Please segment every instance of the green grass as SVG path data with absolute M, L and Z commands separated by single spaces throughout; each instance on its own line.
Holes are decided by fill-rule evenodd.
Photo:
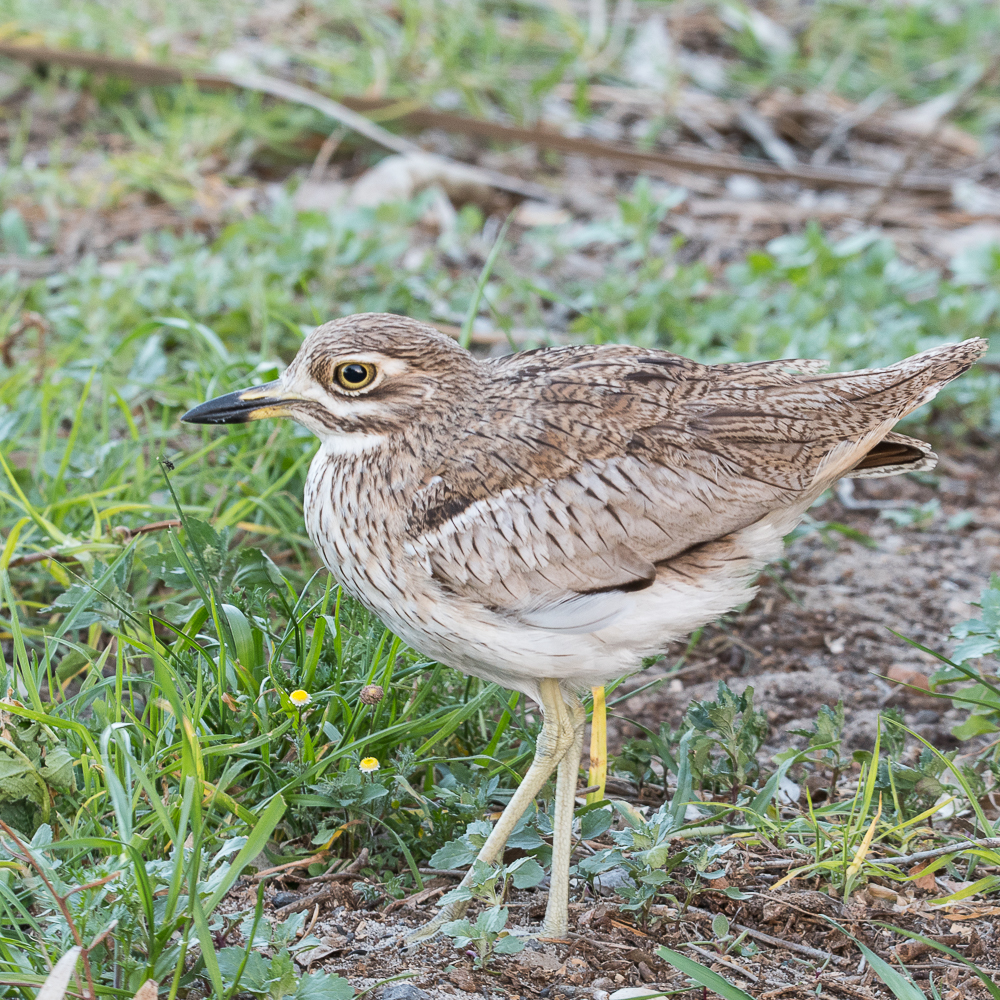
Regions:
M 515 696 L 422 659 L 336 589 L 304 537 L 300 497 L 315 439 L 292 423 L 192 430 L 176 418 L 204 398 L 275 377 L 314 325 L 358 311 L 389 311 L 459 325 L 477 300 L 480 320 L 497 328 L 556 332 L 580 343 L 616 339 L 669 348 L 709 362 L 823 356 L 836 368 L 882 365 L 941 342 L 998 332 L 1000 255 L 990 249 L 964 255 L 947 276 L 913 269 L 873 232 L 835 243 L 815 228 L 780 240 L 721 271 L 707 269 L 661 230 L 678 192 L 640 180 L 606 220 L 513 234 L 481 289 L 477 283 L 490 248 L 480 211 L 466 206 L 453 235 L 440 241 L 420 225 L 426 201 L 320 214 L 294 211 L 294 179 L 258 211 L 223 208 L 204 234 L 152 231 L 108 265 L 89 258 L 45 280 L 0 277 L 0 334 L 14 363 L 0 384 L 0 634 L 7 656 L 0 683 L 0 819 L 21 836 L 0 835 L 0 990 L 29 999 L 62 954 L 82 944 L 99 995 L 129 997 L 150 977 L 170 1000 L 197 986 L 225 998 L 240 990 L 314 996 L 345 996 L 335 978 L 298 977 L 289 957 L 299 925 L 274 927 L 259 912 L 224 917 L 218 903 L 242 870 L 327 851 L 313 875 L 368 846 L 371 866 L 358 890 L 374 905 L 416 889 L 431 858 L 466 857 L 483 833 L 483 816 L 506 798 L 531 756 L 536 723 Z M 724 694 L 692 709 L 683 727 L 634 742 L 618 762 L 619 772 L 675 792 L 655 816 L 599 805 L 580 812 L 587 838 L 605 836 L 606 851 L 579 871 L 586 879 L 620 863 L 633 875 L 625 909 L 645 922 L 664 901 L 688 906 L 719 862 L 719 834 L 806 852 L 809 875 L 841 893 L 871 877 L 905 882 L 907 873 L 868 855 L 874 848 L 904 852 L 933 834 L 927 825 L 945 788 L 971 804 L 996 776 L 996 752 L 963 767 L 931 750 L 907 766 L 899 720 L 887 715 L 875 753 L 844 760 L 836 713 L 821 714 L 803 749 L 775 763 L 758 760 L 762 734 L 751 704 Z M 161 202 L 196 219 L 219 178 L 227 191 L 309 162 L 322 122 L 311 113 L 242 94 L 201 93 L 182 87 L 145 91 L 72 73 L 41 79 L 12 66 L 10 88 L 25 82 L 44 105 L 64 86 L 87 85 L 97 104 L 68 149 L 53 142 L 47 164 L 27 155 L 30 110 L 15 125 L 0 189 L 3 253 L 44 258 L 82 212 L 121 212 Z M 567 23 L 548 4 L 401 4 L 396 17 L 346 2 L 325 8 L 305 43 L 285 24 L 269 35 L 322 90 L 357 93 L 384 78 L 386 95 L 444 101 L 465 112 L 529 120 L 558 81 L 618 82 L 621 65 L 598 66 L 583 23 Z M 852 98 L 886 84 L 913 102 L 953 88 L 966 55 L 995 30 L 993 6 L 968 3 L 948 25 L 929 7 L 821 4 L 784 57 L 734 28 L 725 43 L 740 57 L 731 92 L 774 83 L 808 87 L 841 64 L 835 86 Z M 50 43 L 165 60 L 165 39 L 186 31 L 192 66 L 205 66 L 242 31 L 243 5 L 123 5 L 112 20 L 105 5 L 0 2 L 0 17 Z M 997 366 L 974 370 L 915 418 L 938 434 L 995 433 L 1000 420 Z M 970 680 L 970 737 L 997 722 L 990 660 L 943 666 L 938 683 Z M 838 794 L 795 815 L 777 805 L 777 778 L 792 771 L 844 777 Z M 958 879 L 998 864 L 995 853 L 966 852 L 937 862 Z M 520 827 L 518 844 L 546 864 L 544 809 Z M 271 948 L 270 964 L 218 946 L 235 923 L 248 946 Z M 989 134 L 991 83 L 969 108 L 969 126 Z M 698 822 L 683 819 L 693 790 L 721 797 Z M 994 639 L 988 615 L 955 634 Z M 499 909 L 508 873 L 484 873 Z M 581 276 L 580 255 L 601 263 L 599 279 Z M 288 697 L 299 688 L 312 699 L 301 712 Z M 359 694 L 376 683 L 384 697 L 370 705 Z M 92 154 L 85 171 L 69 161 L 82 148 Z M 374 775 L 357 767 L 365 756 L 379 759 Z M 89 946 L 116 919 L 114 936 Z M 140 531 L 166 519 L 181 526 Z M 978 814 L 976 833 L 995 832 Z

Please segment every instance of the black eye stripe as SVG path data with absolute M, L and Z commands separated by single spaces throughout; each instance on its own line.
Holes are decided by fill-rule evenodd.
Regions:
M 341 388 L 351 391 L 357 391 L 371 384 L 377 373 L 376 365 L 365 362 L 347 362 L 335 368 L 334 377 L 336 382 Z

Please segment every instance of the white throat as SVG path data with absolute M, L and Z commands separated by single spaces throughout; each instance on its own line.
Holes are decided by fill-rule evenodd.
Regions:
M 321 438 L 321 451 L 332 456 L 342 456 L 359 455 L 376 450 L 385 442 L 385 435 L 360 433 L 340 433 L 327 431 Z

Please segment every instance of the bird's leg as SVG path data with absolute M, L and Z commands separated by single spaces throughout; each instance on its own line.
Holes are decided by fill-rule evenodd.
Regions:
M 545 679 L 540 682 L 540 698 L 544 714 L 543 726 L 538 738 L 533 762 L 479 852 L 477 860 L 492 864 L 501 853 L 508 838 L 521 817 L 575 740 L 574 718 L 564 700 L 558 680 Z M 414 943 L 434 937 L 445 923 L 460 918 L 468 908 L 468 901 L 458 901 L 445 905 L 433 920 L 407 935 L 408 942 Z M 459 885 L 469 885 L 473 879 L 471 868 Z
M 573 702 L 567 707 L 572 741 L 558 765 L 555 799 L 555 811 L 553 829 L 553 850 L 549 894 L 542 934 L 546 937 L 564 938 L 568 932 L 569 871 L 572 849 L 572 829 L 585 723 L 585 711 L 574 695 Z

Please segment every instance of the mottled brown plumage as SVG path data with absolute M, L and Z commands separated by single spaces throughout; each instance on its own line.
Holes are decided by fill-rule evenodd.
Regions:
M 339 320 L 314 330 L 277 383 L 206 403 L 185 418 L 213 422 L 286 413 L 314 431 L 322 443 L 310 470 L 305 493 L 306 524 L 311 538 L 338 581 L 413 647 L 459 669 L 523 691 L 544 705 L 549 733 L 519 793 L 532 794 L 560 759 L 556 841 L 567 840 L 579 755 L 581 717 L 574 692 L 639 668 L 641 659 L 747 599 L 749 585 L 811 503 L 841 476 L 876 476 L 932 467 L 935 457 L 926 444 L 891 432 L 894 424 L 967 369 L 986 347 L 982 340 L 943 345 L 882 370 L 825 374 L 814 360 L 707 366 L 660 350 L 614 345 L 549 349 L 480 361 L 432 328 L 402 317 L 371 314 Z M 564 845 L 556 853 L 547 930 L 565 931 L 565 887 L 556 884 L 569 861 Z M 523 803 L 511 805 L 484 849 L 484 860 L 494 858 Z

